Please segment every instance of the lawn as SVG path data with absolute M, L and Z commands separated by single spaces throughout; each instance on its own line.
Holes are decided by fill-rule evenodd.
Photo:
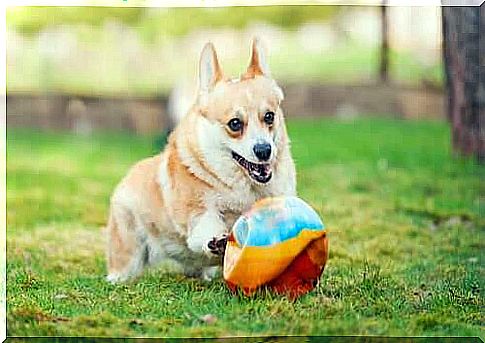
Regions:
M 221 280 L 209 283 L 153 269 L 133 284 L 111 285 L 105 281 L 104 244 L 101 228 L 105 224 L 110 193 L 132 162 L 156 152 L 154 137 L 138 137 L 122 134 L 103 134 L 87 137 L 58 133 L 39 133 L 23 130 L 7 130 L 7 329 L 9 335 L 117 336 L 225 336 L 274 335 L 469 335 L 482 337 L 485 273 L 483 257 L 485 224 L 484 185 L 485 169 L 470 161 L 450 158 L 449 129 L 445 123 L 371 119 L 344 122 L 331 119 L 288 122 L 298 174 L 298 193 L 320 213 L 329 229 L 330 258 L 319 285 L 313 292 L 293 302 L 284 297 L 261 292 L 252 298 L 232 297 Z M 203 321 L 203 315 L 215 315 L 216 321 Z

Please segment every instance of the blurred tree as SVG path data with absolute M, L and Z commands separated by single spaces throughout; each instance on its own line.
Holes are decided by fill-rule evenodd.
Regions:
M 379 71 L 380 81 L 384 83 L 387 83 L 389 79 L 389 44 L 388 21 L 388 13 L 386 3 L 387 5 L 387 0 L 383 0 L 380 8 L 381 18 L 381 37 L 380 60 L 380 67 Z
M 485 44 L 480 44 L 480 36 L 485 37 L 485 11 L 483 7 L 449 7 L 443 7 L 443 27 L 445 72 L 447 79 L 448 109 L 448 115 L 452 128 L 452 140 L 454 151 L 466 156 L 474 155 L 481 164 L 485 161 L 485 127 L 481 126 L 485 123 L 485 72 L 481 66 L 485 66 Z

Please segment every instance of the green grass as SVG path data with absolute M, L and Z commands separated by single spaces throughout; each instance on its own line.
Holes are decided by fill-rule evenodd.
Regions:
M 409 122 L 373 119 L 341 122 L 329 118 L 312 121 L 290 121 L 289 126 L 298 173 L 298 193 L 321 214 L 329 229 L 330 259 L 317 289 L 296 301 L 263 292 L 252 298 L 232 297 L 221 280 L 208 283 L 154 270 L 146 274 L 135 283 L 114 286 L 105 282 L 104 247 L 101 226 L 105 223 L 110 193 L 132 162 L 154 153 L 154 138 L 112 134 L 82 137 L 65 134 L 43 134 L 20 130 L 9 130 L 7 140 L 7 327 L 9 335 L 170 336 L 298 335 L 471 335 L 483 337 L 484 273 L 483 262 L 485 211 L 480 205 L 485 189 L 480 181 L 485 175 L 485 170 L 471 161 L 451 158 L 447 124 L 435 122 Z M 217 322 L 209 324 L 199 318 L 207 314 L 217 316 Z

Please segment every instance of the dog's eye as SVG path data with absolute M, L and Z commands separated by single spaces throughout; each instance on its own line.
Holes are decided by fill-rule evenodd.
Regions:
M 268 125 L 272 125 L 274 121 L 274 116 L 275 116 L 274 112 L 270 111 L 269 111 L 265 113 L 264 118 L 264 122 Z
M 233 118 L 227 124 L 232 131 L 236 132 L 241 130 L 243 126 L 243 124 L 241 120 L 237 118 Z

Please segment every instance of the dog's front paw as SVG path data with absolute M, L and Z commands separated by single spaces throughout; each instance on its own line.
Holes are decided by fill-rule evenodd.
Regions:
M 225 251 L 227 243 L 228 236 L 229 235 L 225 234 L 224 235 L 217 237 L 215 237 L 207 243 L 207 247 L 209 252 L 212 254 L 219 256 L 224 256 Z

